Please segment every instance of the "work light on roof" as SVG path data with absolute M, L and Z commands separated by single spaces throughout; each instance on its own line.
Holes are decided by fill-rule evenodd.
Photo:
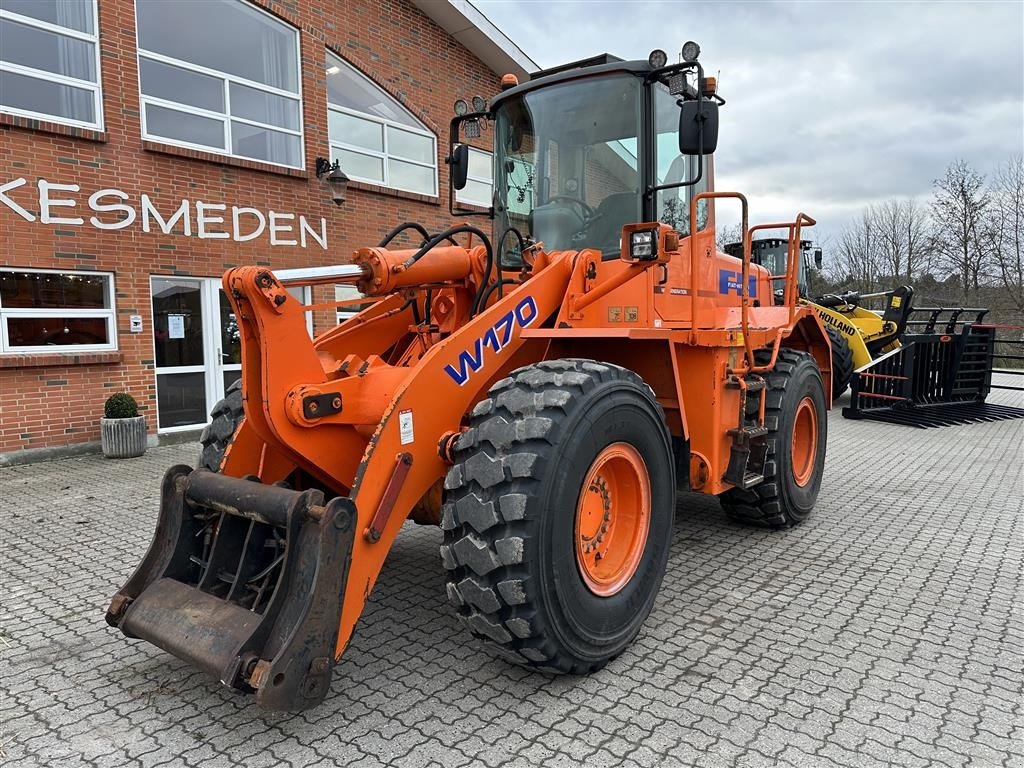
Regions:
M 688 41 L 683 45 L 681 53 L 682 57 L 685 62 L 695 62 L 699 56 L 700 52 L 700 47 L 695 41 Z
M 649 55 L 648 60 L 649 66 L 653 69 L 659 69 L 667 65 L 667 54 L 662 49 L 653 49 Z
M 457 99 L 454 104 L 454 111 L 457 116 L 462 116 L 468 113 L 469 107 L 468 103 L 463 99 Z
M 481 96 L 477 95 L 472 97 L 472 104 L 473 110 L 477 112 L 481 112 L 485 111 L 486 107 L 486 103 L 485 99 Z

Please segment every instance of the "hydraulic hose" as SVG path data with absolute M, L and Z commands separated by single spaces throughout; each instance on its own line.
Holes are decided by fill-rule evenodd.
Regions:
M 377 247 L 385 247 L 399 235 L 406 230 L 413 229 L 417 231 L 422 237 L 424 242 L 429 240 L 431 236 L 424 226 L 416 222 L 403 222 L 389 232 L 381 241 Z M 451 237 L 446 238 L 454 245 L 457 245 L 456 241 Z
M 519 281 L 508 278 L 503 278 L 485 287 L 483 291 L 479 302 L 478 311 L 484 311 L 487 307 L 487 303 L 491 294 L 496 290 L 500 290 L 501 286 L 506 285 L 520 285 Z M 501 295 L 499 291 L 499 296 Z
M 412 266 L 442 241 L 446 239 L 451 240 L 454 235 L 462 233 L 468 233 L 478 236 L 485 249 L 486 257 L 486 264 L 484 276 L 480 286 L 477 291 L 471 306 L 470 317 L 477 313 L 483 291 L 490 281 L 491 274 L 494 268 L 494 252 L 489 239 L 483 231 L 476 227 L 466 224 L 461 224 L 432 236 L 408 259 L 402 265 L 403 269 L 408 269 Z

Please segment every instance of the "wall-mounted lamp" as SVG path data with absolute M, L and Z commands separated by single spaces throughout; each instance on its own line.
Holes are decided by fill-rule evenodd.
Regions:
M 346 199 L 349 177 L 340 169 L 340 161 L 336 160 L 332 164 L 327 158 L 317 157 L 315 163 L 315 172 L 318 179 L 327 182 L 331 189 L 331 195 L 333 202 L 340 207 Z

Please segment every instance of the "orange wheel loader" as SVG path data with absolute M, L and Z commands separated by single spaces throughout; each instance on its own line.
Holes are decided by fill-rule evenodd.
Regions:
M 800 213 L 792 222 L 748 226 L 745 197 L 711 188 L 721 97 L 692 52 L 675 65 L 659 50 L 646 61 L 622 61 L 608 55 L 539 73 L 520 85 L 509 75 L 492 101 L 457 102 L 451 129 L 449 210 L 459 219 L 482 213 L 490 225 L 460 224 L 434 235 L 416 223 L 401 224 L 379 246 L 361 248 L 342 266 L 307 270 L 305 284 L 355 284 L 371 305 L 310 340 L 304 314 L 328 305 L 303 306 L 288 293 L 289 280 L 259 265 L 230 269 L 222 279 L 241 334 L 241 382 L 213 412 L 198 468 L 174 465 L 165 475 L 155 537 L 140 566 L 109 604 L 106 620 L 129 637 L 145 639 L 246 692 L 267 710 L 301 710 L 321 702 L 394 540 L 408 519 L 442 527 L 440 555 L 449 600 L 468 631 L 518 663 L 561 672 L 586 674 L 619 655 L 641 630 L 666 570 L 678 489 L 718 495 L 729 516 L 773 528 L 799 524 L 813 511 L 823 470 L 830 387 L 830 344 L 815 311 L 797 302 L 801 233 L 815 221 Z M 493 136 L 493 199 L 489 211 L 460 209 L 453 193 L 467 184 L 468 137 Z M 742 210 L 744 248 L 739 258 L 715 250 L 715 201 L 732 198 Z M 774 275 L 750 261 L 751 235 L 767 229 L 783 230 L 789 245 L 786 274 Z M 389 247 L 403 231 L 423 237 L 417 248 Z

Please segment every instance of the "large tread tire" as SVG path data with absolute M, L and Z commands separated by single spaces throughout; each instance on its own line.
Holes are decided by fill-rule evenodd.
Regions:
M 217 403 L 211 412 L 211 421 L 204 429 L 200 438 L 201 450 L 196 468 L 204 468 L 214 472 L 219 472 L 226 451 L 244 417 L 244 411 L 240 379 L 232 383 L 225 392 L 225 397 Z
M 832 400 L 839 398 L 848 388 L 854 372 L 853 353 L 847 340 L 839 331 L 826 324 L 824 327 L 831 346 L 832 390 Z
M 813 511 L 823 474 L 827 436 L 827 410 L 821 373 L 813 357 L 805 352 L 781 348 L 773 370 L 764 375 L 766 386 L 765 425 L 768 429 L 764 481 L 750 490 L 735 488 L 721 494 L 720 500 L 726 515 L 737 522 L 776 529 L 788 528 L 804 522 Z M 816 419 L 817 435 L 812 473 L 804 486 L 797 485 L 793 470 L 792 441 L 797 408 L 804 398 L 810 398 Z M 756 421 L 760 398 L 752 395 L 747 400 L 747 420 Z M 758 364 L 768 363 L 768 351 L 759 351 L 756 355 Z
M 649 614 L 666 568 L 671 539 L 675 492 L 674 469 L 670 437 L 653 392 L 635 373 L 614 365 L 587 360 L 568 359 L 542 362 L 519 369 L 497 383 L 471 413 L 469 429 L 458 439 L 454 463 L 446 477 L 442 513 L 443 543 L 439 551 L 447 576 L 447 596 L 470 633 L 492 645 L 501 656 L 524 665 L 559 672 L 583 674 L 603 667 L 634 639 Z M 638 450 L 650 481 L 650 524 L 638 567 L 619 592 L 602 598 L 587 589 L 577 563 L 575 537 L 577 506 L 588 471 L 597 455 L 615 442 L 625 442 Z

